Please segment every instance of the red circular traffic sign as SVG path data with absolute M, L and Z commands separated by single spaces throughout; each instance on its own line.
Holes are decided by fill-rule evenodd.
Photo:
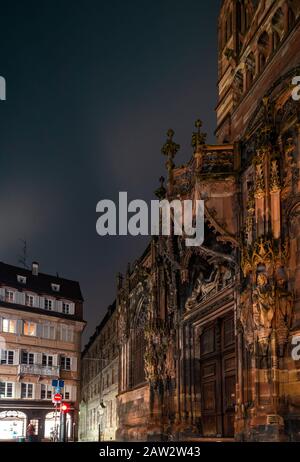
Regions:
M 59 401 L 60 403 L 62 399 L 62 395 L 60 393 L 56 393 L 53 397 L 53 402 L 59 403 Z

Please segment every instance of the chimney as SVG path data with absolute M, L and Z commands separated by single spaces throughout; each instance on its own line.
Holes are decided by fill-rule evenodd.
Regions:
M 32 273 L 34 276 L 38 276 L 39 272 L 39 264 L 36 262 L 32 262 Z

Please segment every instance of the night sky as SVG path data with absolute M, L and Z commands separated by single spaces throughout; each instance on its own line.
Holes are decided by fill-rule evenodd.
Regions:
M 28 265 L 35 259 L 40 263 L 40 271 L 80 281 L 85 303 L 85 318 L 88 322 L 84 337 L 85 342 L 115 297 L 116 273 L 125 271 L 128 261 L 133 262 L 144 250 L 148 239 L 140 237 L 99 237 L 96 233 L 96 204 L 101 198 L 117 200 L 119 191 L 128 191 L 129 199 L 152 200 L 160 176 L 165 174 L 165 161 L 160 151 L 169 127 L 175 129 L 175 141 L 182 145 L 175 161 L 178 166 L 190 158 L 192 151 L 190 145 L 194 122 L 199 117 L 203 119 L 210 143 L 214 141 L 217 70 L 217 18 L 221 0 L 168 0 L 26 1 L 1 1 L 0 54 L 0 73 L 7 81 L 7 102 L 0 101 L 0 217 L 0 260 L 15 265 L 23 251 L 20 239 L 26 239 L 28 247 Z

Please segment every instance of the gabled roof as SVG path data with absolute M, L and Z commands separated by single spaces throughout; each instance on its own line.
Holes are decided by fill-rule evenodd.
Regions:
M 83 299 L 80 287 L 79 282 L 70 280 L 56 276 L 42 273 L 38 273 L 38 275 L 33 275 L 31 270 L 15 266 L 0 262 L 0 284 L 9 286 L 18 289 L 23 289 L 38 293 L 50 295 L 61 298 L 69 299 L 75 301 L 83 301 Z M 26 284 L 18 282 L 17 276 L 26 276 Z M 52 284 L 57 284 L 60 286 L 59 291 L 52 290 Z

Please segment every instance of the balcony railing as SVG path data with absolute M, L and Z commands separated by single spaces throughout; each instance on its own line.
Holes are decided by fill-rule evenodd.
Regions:
M 59 373 L 60 367 L 58 366 L 47 366 L 39 365 L 33 364 L 35 365 L 20 364 L 18 367 L 18 374 L 24 374 L 35 375 L 48 376 L 59 377 Z

